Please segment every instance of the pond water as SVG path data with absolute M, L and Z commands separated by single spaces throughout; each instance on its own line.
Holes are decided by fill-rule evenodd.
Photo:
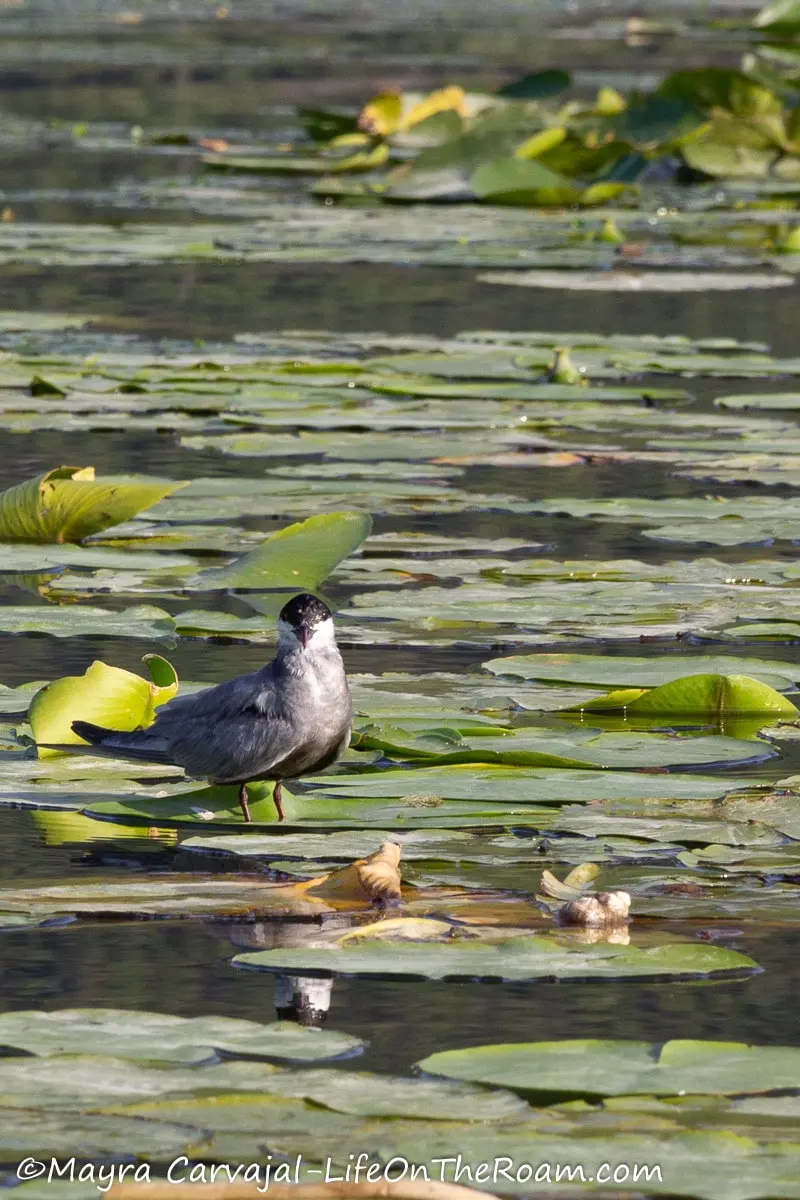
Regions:
M 695 565 L 713 558 L 738 577 L 796 566 L 796 540 L 790 532 L 708 542 L 650 537 L 648 528 L 692 519 L 676 511 L 619 521 L 603 505 L 620 498 L 765 504 L 744 519 L 793 520 L 799 475 L 770 488 L 743 476 L 675 472 L 714 450 L 732 456 L 727 429 L 683 426 L 671 413 L 719 416 L 718 396 L 794 391 L 793 374 L 770 368 L 764 377 L 642 366 L 604 383 L 689 390 L 692 408 L 666 407 L 663 422 L 627 428 L 588 412 L 565 430 L 535 423 L 532 433 L 584 451 L 582 460 L 550 470 L 482 455 L 459 439 L 489 426 L 481 415 L 453 432 L 457 479 L 440 478 L 428 456 L 430 484 L 459 490 L 452 503 L 418 503 L 389 494 L 383 484 L 402 480 L 404 465 L 374 476 L 376 497 L 346 493 L 359 474 L 341 467 L 340 491 L 313 500 L 314 470 L 293 452 L 232 455 L 214 440 L 226 430 L 194 412 L 186 429 L 113 421 L 18 428 L 7 435 L 0 461 L 0 489 L 65 463 L 93 463 L 99 475 L 137 473 L 187 480 L 257 481 L 273 471 L 295 489 L 271 511 L 243 504 L 237 516 L 200 509 L 203 527 L 217 519 L 248 536 L 351 503 L 374 514 L 374 534 L 391 540 L 367 543 L 364 558 L 412 561 L 418 574 L 405 585 L 382 574 L 335 573 L 323 592 L 341 610 L 340 641 L 348 671 L 359 678 L 406 672 L 405 690 L 440 694 L 448 712 L 460 678 L 476 691 L 503 683 L 481 671 L 487 659 L 552 650 L 680 660 L 689 675 L 695 658 L 709 653 L 786 663 L 789 688 L 800 638 L 716 637 L 749 615 L 748 600 L 716 621 L 682 610 L 673 590 L 658 609 L 650 598 L 618 600 L 611 616 L 578 600 L 573 620 L 557 613 L 559 594 L 506 578 L 514 608 L 504 620 L 488 591 L 442 627 L 428 620 L 449 597 L 437 590 L 427 612 L 413 607 L 425 586 L 448 587 L 457 607 L 462 587 L 484 587 L 476 556 L 504 570 L 543 559 Z M 207 5 L 130 5 L 124 24 L 113 5 L 13 5 L 0 14 L 0 135 L 9 150 L 0 204 L 14 211 L 7 227 L 77 225 L 179 227 L 193 221 L 249 222 L 236 208 L 249 187 L 226 177 L 215 211 L 201 191 L 212 187 L 193 147 L 120 147 L 123 129 L 275 141 L 295 134 L 294 105 L 357 105 L 388 86 L 424 90 L 456 80 L 476 89 L 492 89 L 526 71 L 566 64 L 582 90 L 649 83 L 678 66 L 739 62 L 737 38 L 709 45 L 697 27 L 638 39 L 617 36 L 623 17 L 613 6 L 497 4 L 490 32 L 477 5 L 360 6 L 286 5 L 264 17 L 259 4 L 220 6 L 218 19 L 207 19 Z M 68 370 L 65 358 L 48 367 L 47 355 L 217 356 L 245 352 L 235 334 L 264 331 L 332 331 L 340 336 L 325 357 L 355 358 L 348 336 L 378 331 L 392 338 L 451 339 L 467 330 L 672 336 L 767 343 L 776 359 L 796 355 L 796 289 L 627 294 L 500 286 L 483 281 L 475 267 L 370 262 L 176 261 L 171 255 L 134 262 L 9 254 L 1 232 L 0 310 L 90 316 L 86 331 L 1 335 L 12 354 L 44 355 L 41 376 Z M 745 908 L 635 916 L 631 936 L 723 947 L 755 959 L 761 972 L 716 979 L 545 979 L 506 983 L 335 978 L 326 1027 L 365 1040 L 365 1052 L 341 1066 L 405 1074 L 427 1054 L 454 1047 L 565 1038 L 710 1039 L 788 1046 L 799 1044 L 800 931 L 785 913 L 797 902 L 800 859 L 796 871 L 753 867 L 752 886 L 781 888 L 782 912 L 750 915 Z M 273 976 L 230 966 L 242 950 L 296 944 L 290 932 L 229 918 L 184 919 L 62 920 L 0 933 L 0 1005 L 4 1011 L 105 1006 L 198 1016 L 214 1013 L 266 1022 L 275 1017 Z M 106 833 L 99 823 L 79 834 L 61 831 L 46 809 L 1 809 L 0 874 L 2 889 L 141 880 L 180 871 L 207 878 L 209 861 L 180 850 L 180 840 L 205 828 L 179 829 L 177 843 Z M 244 642 L 207 632 L 204 637 L 64 636 L 0 632 L 1 682 L 10 687 L 82 672 L 95 657 L 136 672 L 153 649 L 166 654 L 182 679 L 214 683 L 259 667 L 271 654 L 267 638 Z M 48 592 L 49 578 L 6 572 L 0 580 L 0 607 L 37 606 L 44 612 L 58 599 L 120 611 L 147 602 L 176 615 L 190 607 L 252 618 L 245 596 L 182 594 L 170 586 L 86 590 L 87 570 L 71 592 Z M 687 769 L 753 787 L 800 775 L 800 740 L 781 740 L 779 756 L 751 765 L 729 760 Z M 792 411 L 751 413 L 746 437 L 792 448 Z M 536 857 L 497 886 L 511 898 L 538 890 Z M 756 619 L 797 621 L 783 595 L 755 598 Z M 457 882 L 459 865 L 434 856 L 422 869 L 423 885 Z M 270 193 L 275 202 L 311 206 L 301 184 L 279 180 Z M 553 730 L 552 719 L 529 711 L 503 715 L 515 729 Z M 432 538 L 428 555 L 409 560 L 401 544 L 406 533 Z M 91 125 L 87 138 L 66 144 L 53 120 Z M 646 454 L 672 438 L 687 452 L 686 464 Z M 451 538 L 452 572 L 436 569 L 438 537 Z M 592 641 L 592 623 L 629 630 Z M 402 351 L 377 343 L 365 353 L 377 360 Z M 242 869 L 242 862 L 219 860 L 218 873 Z M 252 203 L 268 211 L 260 181 Z M 508 551 L 491 551 L 502 538 L 519 543 Z M 376 435 L 354 419 L 354 437 Z M 686 6 L 671 5 L 673 19 L 683 22 Z M 199 551 L 201 562 L 215 565 L 214 551 Z M 766 602 L 784 605 L 759 617 Z

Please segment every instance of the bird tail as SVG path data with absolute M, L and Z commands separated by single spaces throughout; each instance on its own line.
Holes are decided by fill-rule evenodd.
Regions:
M 116 732 L 107 728 L 85 721 L 78 720 L 73 722 L 71 726 L 74 733 L 81 737 L 86 741 L 95 745 L 101 745 L 104 739 Z
M 153 735 L 142 729 L 126 732 L 109 729 L 86 721 L 78 720 L 71 723 L 73 732 L 92 745 L 119 757 L 135 760 L 169 764 L 173 762 L 163 739 Z

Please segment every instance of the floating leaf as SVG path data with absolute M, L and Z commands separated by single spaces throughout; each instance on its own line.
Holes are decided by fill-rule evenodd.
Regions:
M 320 515 L 289 526 L 270 536 L 263 545 L 236 560 L 227 567 L 206 570 L 196 577 L 195 586 L 204 585 L 209 588 L 277 589 L 292 588 L 317 591 L 336 566 L 359 546 L 369 534 L 372 522 L 368 515 L 352 512 L 336 512 Z
M 45 634 L 57 637 L 81 637 L 92 636 L 129 638 L 147 640 L 173 640 L 175 632 L 175 622 L 167 611 L 151 605 L 141 604 L 128 609 L 116 611 L 94 607 L 71 605 L 62 607 L 45 605 L 31 606 L 0 605 L 0 631 L 15 634 Z
M 174 668 L 167 660 L 157 655 L 147 655 L 144 659 L 151 677 L 150 682 L 132 673 L 97 660 L 80 676 L 64 677 L 46 685 L 32 700 L 27 714 L 40 759 L 59 755 L 59 751 L 47 748 L 54 745 L 87 744 L 73 731 L 72 723 L 77 720 L 88 721 L 109 728 L 126 731 L 147 727 L 155 717 L 155 708 L 177 695 L 178 681 Z
M 736 715 L 782 716 L 790 718 L 798 715 L 798 709 L 791 702 L 770 686 L 744 675 L 698 674 L 680 678 L 652 689 L 630 689 L 610 692 L 606 696 L 584 702 L 567 711 L 612 711 L 623 712 L 628 716 L 657 716 L 684 715 L 717 720 Z
M 437 944 L 360 940 L 337 947 L 281 949 L 238 955 L 233 961 L 237 966 L 274 972 L 287 971 L 321 976 L 340 975 L 362 977 L 398 976 L 407 979 L 531 980 L 546 978 L 595 979 L 714 976 L 729 973 L 748 974 L 758 970 L 758 965 L 744 955 L 715 946 L 691 944 L 664 945 L 645 949 L 600 944 L 567 950 L 546 937 L 524 936 L 495 944 L 454 942 Z
M 507 99 L 530 101 L 544 99 L 558 94 L 570 86 L 571 78 L 567 71 L 559 69 L 547 69 L 528 74 L 498 89 L 496 94 Z
M 511 156 L 484 163 L 475 170 L 470 179 L 470 185 L 479 199 L 493 203 L 531 205 L 545 203 L 562 203 L 579 192 L 566 177 L 551 170 L 533 158 Z
M 764 178 L 777 157 L 777 151 L 773 149 L 760 149 L 744 145 L 731 145 L 716 139 L 712 130 L 708 135 L 689 140 L 682 148 L 683 158 L 689 166 L 710 176 L 721 178 Z
M 424 824 L 424 809 L 429 807 L 428 823 L 434 824 L 437 808 L 441 816 L 453 812 L 453 805 L 442 807 L 442 800 L 482 802 L 479 812 L 487 821 L 496 810 L 498 822 L 504 819 L 503 804 L 524 806 L 516 811 L 522 816 L 525 804 L 538 805 L 570 803 L 579 798 L 583 803 L 608 798 L 655 799 L 660 797 L 678 799 L 719 798 L 739 785 L 746 785 L 744 778 L 670 774 L 656 775 L 619 771 L 588 771 L 497 765 L 480 767 L 455 765 L 351 774 L 342 772 L 317 778 L 314 782 L 323 793 L 312 793 L 306 798 L 309 804 L 325 795 L 325 802 L 317 808 L 318 819 L 324 826 L 326 813 L 335 811 L 329 805 L 328 797 L 371 798 L 406 798 L 410 809 L 417 808 Z
M 289 1061 L 315 1061 L 352 1054 L 362 1048 L 359 1040 L 344 1034 L 308 1029 L 290 1022 L 266 1024 L 226 1017 L 182 1017 L 169 1014 L 98 1007 L 44 1011 L 18 1011 L 0 1014 L 0 1044 L 43 1057 L 82 1054 L 100 1055 L 106 1052 L 122 1059 L 185 1064 L 214 1061 L 216 1051 L 223 1051 L 232 1058 L 238 1055 Z
M 205 1048 L 190 1042 L 187 1046 L 173 1045 L 179 1052 L 189 1050 L 190 1064 L 150 1066 L 123 1058 L 90 1054 L 62 1054 L 45 1057 L 8 1056 L 0 1059 L 0 1077 L 5 1105 L 15 1108 L 58 1109 L 75 1112 L 88 1108 L 126 1104 L 164 1097 L 237 1091 L 260 1091 L 277 1069 L 266 1062 L 226 1062 L 199 1067 L 192 1065 L 192 1057 Z M 303 1030 L 281 1023 L 294 1045 L 324 1048 L 330 1036 L 334 1045 L 351 1050 L 360 1044 L 346 1035 L 322 1033 L 317 1044 L 315 1030 Z M 166 1031 L 158 1032 L 159 1014 L 144 1014 L 142 1028 L 148 1028 L 148 1018 L 155 1019 L 156 1063 L 162 1053 L 169 1055 Z M 271 1026 L 262 1026 L 267 1044 Z M 242 1026 L 259 1026 L 253 1022 L 241 1022 Z M 215 1020 L 225 1022 L 226 1018 L 211 1018 L 212 1025 Z
M 357 749 L 382 749 L 387 758 L 443 765 L 450 763 L 498 763 L 528 767 L 639 769 L 673 768 L 757 760 L 770 754 L 767 745 L 723 737 L 679 738 L 652 732 L 605 733 L 586 727 L 555 731 L 535 729 L 508 731 L 486 725 L 469 728 L 428 727 L 420 722 L 421 727 L 409 732 L 400 727 L 356 726 L 352 745 Z M 786 707 L 772 707 L 776 714 L 793 715 L 798 711 L 785 701 Z
M 575 1039 L 562 1041 L 482 1046 L 433 1054 L 417 1065 L 430 1074 L 504 1087 L 530 1095 L 573 1097 L 593 1097 L 632 1094 L 673 1096 L 696 1093 L 717 1094 L 751 1093 L 782 1088 L 795 1088 L 800 1067 L 800 1049 L 697 1040 L 676 1040 L 654 1045 L 636 1041 Z
M 134 481 L 107 482 L 95 481 L 93 468 L 59 467 L 44 475 L 15 486 L 0 494 L 0 539 L 5 541 L 74 542 L 127 520 L 185 485 L 178 483 L 143 479 Z
M 765 409 L 786 410 L 792 411 L 800 410 L 800 393 L 738 394 L 715 398 L 714 405 L 726 409 L 745 410 L 753 408 L 759 410 Z
M 548 680 L 579 684 L 591 684 L 610 688 L 641 687 L 655 687 L 685 678 L 688 665 L 701 668 L 702 675 L 745 675 L 769 686 L 787 688 L 800 681 L 800 669 L 781 661 L 705 655 L 687 656 L 674 654 L 649 658 L 557 653 L 527 655 L 493 659 L 481 665 L 492 674 L 513 676 L 525 679 Z
M 650 272 L 630 270 L 607 271 L 603 273 L 577 270 L 567 271 L 546 270 L 542 269 L 507 272 L 489 272 L 478 277 L 488 283 L 548 289 L 633 293 L 648 292 L 678 292 L 729 291 L 751 289 L 768 289 L 792 286 L 795 282 L 792 276 L 775 273 L 740 272 L 734 273 L 687 272 L 669 271 Z
M 753 27 L 760 29 L 777 29 L 781 32 L 794 33 L 800 25 L 800 4 L 795 0 L 773 0 L 763 6 L 753 19 Z
M 384 1076 L 361 1072 L 317 1068 L 303 1071 L 283 1071 L 272 1075 L 266 1090 L 269 1094 L 306 1099 L 327 1109 L 354 1116 L 385 1117 L 397 1116 L 425 1120 L 459 1120 L 467 1112 L 471 1121 L 519 1121 L 529 1116 L 532 1110 L 510 1091 L 489 1090 L 458 1083 L 396 1076 Z

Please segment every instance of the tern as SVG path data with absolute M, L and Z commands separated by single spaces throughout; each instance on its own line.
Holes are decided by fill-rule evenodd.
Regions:
M 350 693 L 329 607 L 312 595 L 305 593 L 293 597 L 280 611 L 277 625 L 279 640 L 275 657 L 266 667 L 193 695 L 174 698 L 160 708 L 151 726 L 129 732 L 117 731 L 77 719 L 71 729 L 89 743 L 123 758 L 178 765 L 190 776 L 218 784 L 239 785 L 239 801 L 245 821 L 250 822 L 246 783 L 263 780 L 274 781 L 273 797 L 280 821 L 284 821 L 281 790 L 282 781 L 325 769 L 334 762 L 349 745 L 352 717 Z

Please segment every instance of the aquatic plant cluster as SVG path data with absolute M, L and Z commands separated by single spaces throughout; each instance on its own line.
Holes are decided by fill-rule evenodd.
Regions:
M 768 5 L 753 22 L 753 40 L 740 68 L 707 66 L 671 72 L 651 90 L 634 89 L 628 95 L 606 84 L 591 98 L 570 96 L 572 77 L 563 69 L 545 69 L 527 75 L 491 93 L 470 92 L 456 83 L 428 93 L 386 91 L 376 96 L 355 112 L 301 108 L 298 114 L 315 149 L 285 146 L 279 154 L 240 154 L 228 147 L 204 155 L 206 165 L 225 170 L 318 176 L 311 190 L 316 196 L 372 198 L 397 203 L 475 202 L 528 207 L 599 206 L 613 202 L 632 207 L 671 183 L 686 184 L 708 180 L 761 181 L 767 188 L 795 190 L 800 180 L 800 128 L 797 87 L 799 62 L 796 39 L 800 26 L 796 5 Z M 780 247 L 793 252 L 800 248 L 794 235 Z

